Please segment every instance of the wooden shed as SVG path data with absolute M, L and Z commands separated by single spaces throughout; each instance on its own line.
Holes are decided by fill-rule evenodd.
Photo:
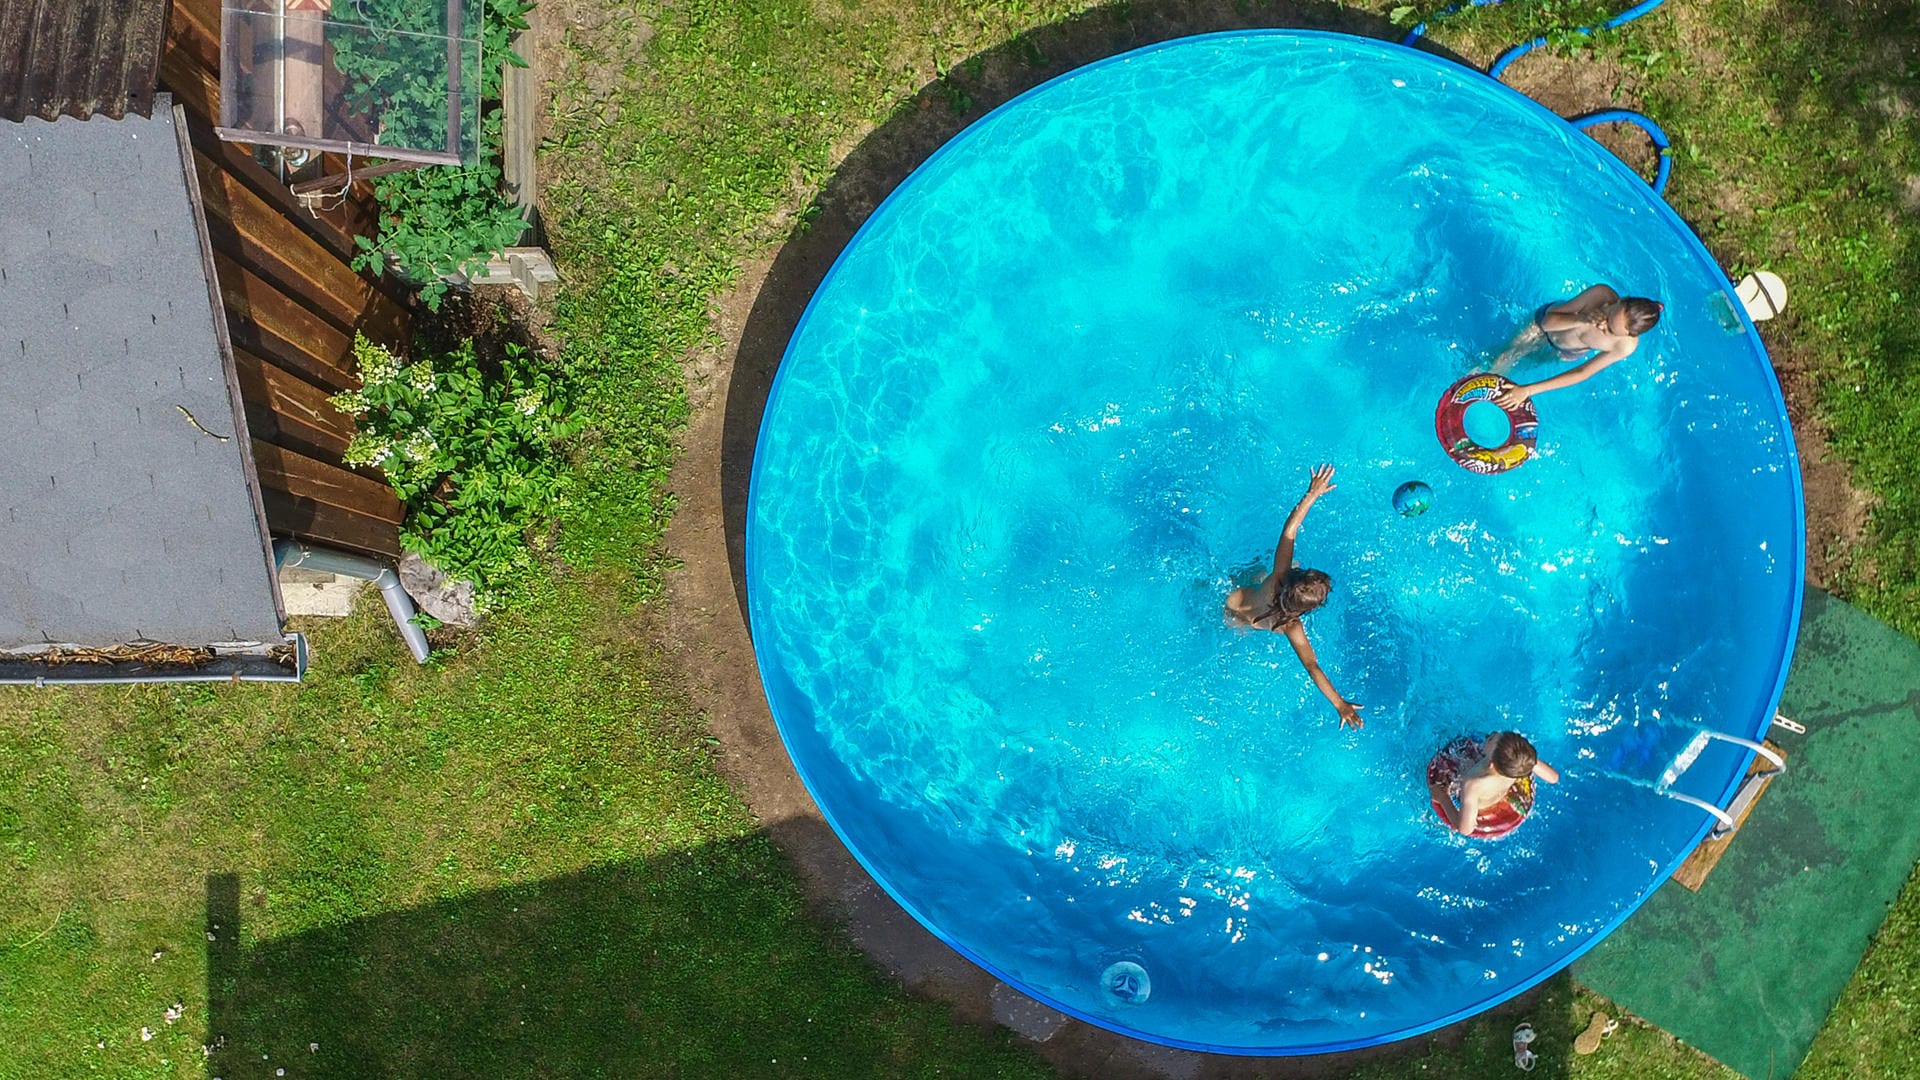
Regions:
M 87 412 L 96 373 L 129 378 L 136 365 L 88 356 L 113 312 L 72 311 L 78 300 L 56 294 L 62 226 L 73 243 L 101 245 L 97 261 L 81 250 L 76 289 L 136 282 L 145 267 L 127 254 L 148 227 L 141 214 L 164 213 L 165 193 L 72 168 L 72 153 L 165 179 L 191 203 L 196 226 L 163 241 L 177 254 L 183 237 L 201 236 L 190 275 L 202 295 L 200 322 L 215 304 L 217 348 L 183 347 L 179 386 L 193 391 L 225 369 L 221 398 L 234 404 L 231 426 L 207 396 L 176 406 L 209 441 L 181 446 L 216 485 L 242 483 L 266 536 L 247 525 L 252 541 L 290 539 L 386 562 L 398 557 L 402 505 L 376 471 L 349 469 L 341 457 L 354 433 L 351 419 L 328 404 L 328 395 L 358 387 L 351 350 L 356 332 L 400 352 L 410 341 L 410 315 L 404 289 L 351 268 L 356 237 L 372 233 L 375 209 L 363 184 L 327 212 L 313 214 L 243 146 L 221 141 L 213 131 L 220 112 L 219 0 L 0 0 L 0 131 L 13 131 L 13 168 L 61 178 L 62 190 L 26 208 L 54 223 L 40 252 L 22 227 L 5 237 L 19 266 L 51 267 L 33 292 L 13 295 L 23 370 L 43 375 L 69 362 L 75 370 L 59 393 L 75 424 L 106 423 L 112 410 L 141 401 L 100 381 L 99 417 Z M 44 588 L 10 610 L 16 639 L 101 644 L 37 616 L 48 609 L 69 616 L 136 607 L 131 593 L 101 584 L 98 598 Z M 124 535 L 86 549 L 62 541 L 72 559 L 92 554 L 97 562 L 35 577 L 27 547 L 43 569 L 59 548 L 23 527 L 0 567 L 21 580 L 96 582 L 126 566 Z M 201 625 L 264 641 L 279 609 L 278 592 L 263 584 L 245 586 L 241 613 L 215 611 Z M 46 438 L 25 448 L 47 459 L 50 485 L 108 476 L 59 449 L 50 419 L 35 417 Z M 0 492 L 25 513 L 37 507 L 80 532 L 93 527 L 73 502 L 42 501 L 26 478 L 15 476 Z M 50 305 L 72 327 L 47 325 L 45 366 L 27 368 L 36 315 Z M 139 303 L 164 303 L 152 325 L 163 332 L 169 315 L 193 296 L 175 283 L 173 298 L 142 293 Z M 225 550 L 225 566 L 252 582 L 255 570 L 236 561 L 232 529 L 204 550 Z M 183 424 L 156 396 L 140 415 L 166 440 L 177 436 L 150 418 L 158 411 Z M 196 379 L 192 358 L 208 351 L 214 365 Z M 76 619 L 97 637 L 117 622 Z M 131 437 L 117 449 L 123 457 L 144 452 Z M 236 504 L 221 495 L 215 499 L 230 524 Z M 164 128 L 126 126 L 132 120 L 165 122 Z M 116 449 L 110 439 L 92 451 L 99 458 Z M 122 534 L 131 502 L 118 505 Z M 100 136 L 76 137 L 99 124 Z
M 355 236 L 372 234 L 375 210 L 364 184 L 328 213 L 313 214 L 243 148 L 213 134 L 220 111 L 220 0 L 5 0 L 0 26 L 0 119 L 148 115 L 157 89 L 183 106 L 268 520 L 272 532 L 380 558 L 397 558 L 401 505 L 376 473 L 350 470 L 340 458 L 352 434 L 351 420 L 326 404 L 327 395 L 358 386 L 350 349 L 356 331 L 399 351 L 409 343 L 410 318 L 402 289 L 351 268 Z
M 375 209 L 363 184 L 334 210 L 316 216 L 291 195 L 287 187 L 236 145 L 219 140 L 212 131 L 220 113 L 219 0 L 173 0 L 159 54 L 158 85 L 184 107 L 223 300 L 225 305 L 268 522 L 273 533 L 385 558 L 397 557 L 401 505 L 378 475 L 346 469 L 340 458 L 353 434 L 352 421 L 325 402 L 328 394 L 358 387 L 351 352 L 355 332 L 402 352 L 409 342 L 410 319 L 400 291 L 389 282 L 353 271 L 354 236 L 373 234 Z M 167 0 L 141 0 L 149 7 L 168 8 Z M 43 6 L 63 6 L 75 0 L 41 0 Z

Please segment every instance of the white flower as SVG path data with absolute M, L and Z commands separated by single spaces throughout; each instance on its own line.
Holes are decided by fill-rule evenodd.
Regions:
M 140 1031 L 142 1041 L 151 1041 L 155 1033 L 150 1028 L 143 1026 Z
M 437 443 L 430 431 L 420 430 L 407 438 L 397 449 L 408 461 L 421 462 L 427 459 L 437 447 Z
M 531 416 L 538 410 L 543 403 L 543 398 L 538 390 L 528 390 L 517 397 L 514 403 L 516 408 L 522 415 Z
M 431 394 L 437 387 L 436 375 L 428 363 L 416 363 L 408 366 L 406 370 L 406 377 L 410 386 L 420 394 Z
M 356 342 L 355 353 L 362 381 L 369 385 L 378 385 L 391 381 L 399 372 L 399 365 L 390 351 L 383 347 L 361 339 Z
M 378 466 L 393 452 L 393 447 L 383 439 L 369 432 L 356 432 L 342 456 L 343 462 L 350 467 Z
M 367 414 L 368 408 L 364 395 L 359 391 L 348 391 L 330 396 L 328 400 L 333 407 L 346 415 L 356 418 Z

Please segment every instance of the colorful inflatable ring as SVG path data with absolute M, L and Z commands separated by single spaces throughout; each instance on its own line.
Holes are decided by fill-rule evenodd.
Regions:
M 1506 800 L 1480 810 L 1473 832 L 1474 837 L 1494 838 L 1512 832 L 1532 812 L 1535 795 L 1533 778 L 1529 776 L 1516 781 Z M 1428 784 L 1450 787 L 1462 769 L 1477 759 L 1484 741 L 1461 736 L 1449 743 L 1430 759 L 1427 769 Z M 1433 810 L 1442 823 L 1451 828 L 1453 809 L 1444 799 L 1434 798 L 1431 803 Z
M 1481 447 L 1466 434 L 1464 420 L 1468 407 L 1477 402 L 1487 400 L 1511 385 L 1504 377 L 1490 373 L 1467 375 L 1452 385 L 1440 399 L 1435 412 L 1435 430 L 1443 449 L 1457 464 L 1477 474 L 1491 475 L 1515 468 L 1534 455 L 1538 418 L 1531 398 L 1516 407 L 1501 406 L 1511 422 L 1511 433 L 1506 443 L 1496 448 Z

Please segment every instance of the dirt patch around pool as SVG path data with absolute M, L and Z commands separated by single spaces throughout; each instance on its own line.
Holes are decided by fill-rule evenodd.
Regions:
M 742 266 L 736 286 L 714 301 L 714 327 L 725 347 L 685 357 L 691 415 L 671 484 L 677 506 L 665 543 L 681 567 L 669 576 L 663 638 L 718 740 L 722 768 L 796 865 L 817 916 L 840 925 L 878 967 L 913 993 L 948 1002 L 964 1021 L 1012 1027 L 1066 1075 L 1132 1080 L 1342 1076 L 1367 1061 L 1411 1058 L 1465 1041 L 1469 1025 L 1509 1025 L 1523 1016 L 1550 1027 L 1569 1012 L 1570 987 L 1564 975 L 1478 1019 L 1417 1039 L 1349 1054 L 1289 1059 L 1248 1059 L 1175 1050 L 1144 1043 L 1069 1018 L 1016 995 L 926 931 L 873 882 L 827 825 L 790 763 L 761 688 L 745 610 L 744 569 L 745 502 L 759 420 L 781 355 L 806 303 L 841 249 L 881 200 L 931 152 L 979 115 L 1055 73 L 1156 40 L 1262 22 L 1235 15 L 1232 3 L 1180 5 L 1136 4 L 1037 31 L 956 68 L 949 78 L 932 82 L 877 129 L 847 143 L 839 169 L 784 246 Z M 1812 577 L 1824 585 L 1858 536 L 1867 511 L 1814 419 L 1811 378 L 1786 361 L 1781 368 L 1807 474 Z M 1565 116 L 1637 102 L 1637 86 L 1613 65 L 1540 53 L 1516 65 L 1510 82 Z M 1592 133 L 1647 177 L 1653 173 L 1653 150 L 1637 127 L 1614 125 Z M 1398 38 L 1390 28 L 1356 26 L 1364 14 L 1317 9 L 1302 24 Z
M 1853 557 L 1862 546 L 1874 504 L 1873 498 L 1853 484 L 1851 466 L 1831 450 L 1829 429 L 1818 417 L 1818 380 L 1792 344 L 1791 324 L 1776 328 L 1770 323 L 1762 324 L 1762 333 L 1783 390 L 1800 459 L 1807 529 L 1807 573 L 1809 582 L 1828 591 L 1836 591 L 1850 572 L 1858 570 L 1871 576 L 1870 568 L 1854 568 Z M 1787 315 L 1777 321 L 1787 323 Z

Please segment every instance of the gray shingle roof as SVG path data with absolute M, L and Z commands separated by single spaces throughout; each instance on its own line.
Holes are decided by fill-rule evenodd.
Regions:
M 171 108 L 161 106 L 149 118 L 0 122 L 0 462 L 0 650 L 36 648 L 47 643 L 103 645 L 142 639 L 188 644 L 281 639 L 264 526 L 249 481 L 249 446 L 223 364 L 201 241 Z

